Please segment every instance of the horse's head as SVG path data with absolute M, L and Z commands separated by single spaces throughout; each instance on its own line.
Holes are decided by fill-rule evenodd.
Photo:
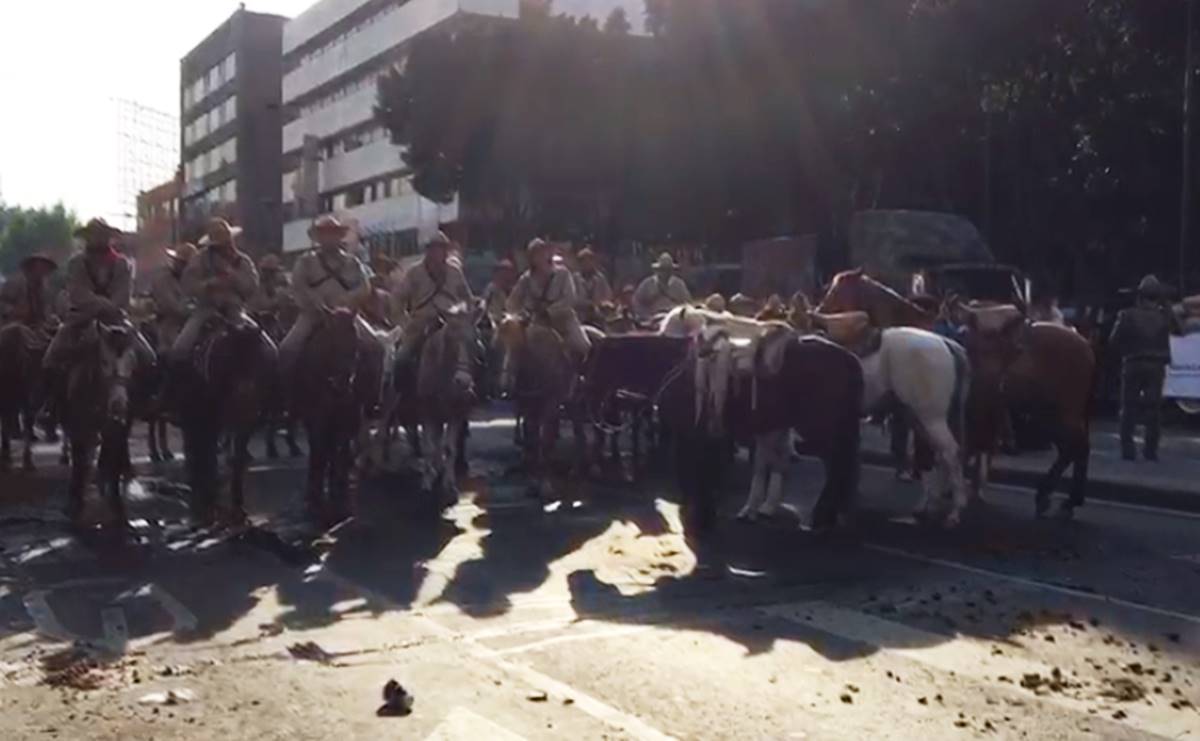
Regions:
M 134 350 L 133 330 L 124 325 L 109 325 L 101 323 L 97 325 L 99 357 L 99 386 L 105 390 L 104 406 L 108 419 L 116 421 L 126 420 L 129 415 L 129 389 L 136 367 L 136 354 Z
M 519 354 L 524 351 L 527 340 L 527 326 L 525 322 L 520 316 L 512 315 L 505 315 L 496 326 L 495 343 L 500 349 L 502 354 L 502 362 L 500 378 L 500 387 L 502 391 L 509 393 L 514 389 Z
M 478 327 L 481 320 L 480 314 L 486 315 L 486 311 L 480 311 L 479 307 L 460 302 L 441 315 L 443 325 L 441 331 L 440 351 L 446 355 L 438 361 L 444 363 L 448 373 L 452 374 L 455 384 L 460 390 L 470 392 L 473 386 L 473 377 L 472 372 L 478 359 Z
M 359 343 L 356 324 L 357 318 L 356 312 L 346 309 L 339 309 L 329 313 L 325 325 L 312 340 L 317 346 L 312 354 L 316 376 L 324 387 L 339 397 L 348 396 L 354 392 L 355 380 L 359 363 Z
M 857 269 L 841 272 L 834 277 L 826 294 L 817 309 L 819 313 L 834 314 L 865 310 L 866 300 L 864 295 L 866 283 L 870 280 L 865 274 L 864 268 Z

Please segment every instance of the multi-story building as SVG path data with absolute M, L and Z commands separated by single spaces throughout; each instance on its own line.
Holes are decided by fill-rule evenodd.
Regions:
M 281 210 L 279 187 L 281 168 L 281 49 L 285 17 L 246 11 L 243 6 L 181 60 L 181 128 L 183 187 L 181 210 L 182 236 L 193 239 L 210 216 L 221 215 L 244 229 L 243 246 L 255 254 L 280 250 Z
M 403 60 L 411 41 L 421 33 L 475 20 L 518 18 L 521 0 L 321 0 L 287 24 L 284 30 L 282 95 L 284 104 L 282 197 L 284 214 L 283 247 L 285 252 L 308 248 L 307 228 L 316 214 L 334 212 L 353 226 L 364 243 L 388 253 L 414 251 L 421 240 L 442 225 L 458 221 L 459 204 L 437 204 L 419 196 L 413 189 L 400 152 L 374 117 L 377 78 Z

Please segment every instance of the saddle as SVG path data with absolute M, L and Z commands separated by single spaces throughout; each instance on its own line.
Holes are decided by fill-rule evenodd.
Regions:
M 852 312 L 833 314 L 824 314 L 812 312 L 813 328 L 821 331 L 829 340 L 852 352 L 861 358 L 871 355 L 879 350 L 882 342 L 882 330 L 871 323 L 869 315 L 865 312 Z
M 191 368 L 207 382 L 211 382 L 211 367 L 212 353 L 219 340 L 236 330 L 251 328 L 262 337 L 262 329 L 247 315 L 241 314 L 233 318 L 217 315 L 206 321 L 201 330 L 200 336 L 196 342 L 192 350 Z

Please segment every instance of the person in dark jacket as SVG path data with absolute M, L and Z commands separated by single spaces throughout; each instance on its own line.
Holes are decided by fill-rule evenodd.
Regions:
M 1164 301 L 1166 289 L 1154 275 L 1148 275 L 1138 284 L 1136 305 L 1119 313 L 1109 341 L 1120 355 L 1122 364 L 1120 400 L 1120 433 L 1123 459 L 1136 460 L 1134 429 L 1139 420 L 1145 425 L 1144 458 L 1150 461 L 1157 461 L 1161 426 L 1162 394 L 1166 367 L 1170 361 L 1170 335 L 1178 332 L 1178 322 Z

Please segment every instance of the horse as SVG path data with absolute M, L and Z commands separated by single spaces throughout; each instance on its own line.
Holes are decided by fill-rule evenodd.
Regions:
M 840 272 L 835 276 L 826 294 L 815 311 L 820 314 L 835 314 L 861 311 L 868 315 L 872 324 L 879 328 L 902 327 L 913 327 L 926 330 L 932 330 L 937 317 L 890 288 L 866 275 L 863 268 Z
M 509 315 L 502 319 L 497 327 L 496 340 L 503 351 L 500 386 L 515 399 L 526 463 L 534 482 L 533 489 L 538 496 L 548 499 L 553 493 L 546 466 L 547 461 L 556 441 L 562 409 L 567 408 L 572 420 L 576 445 L 576 465 L 582 465 L 586 456 L 585 434 L 578 409 L 568 405 L 575 386 L 577 370 L 564 341 L 556 331 L 543 323 Z
M 309 516 L 316 521 L 331 525 L 353 516 L 351 477 L 354 467 L 354 447 L 368 409 L 379 394 L 382 359 L 364 351 L 357 329 L 357 313 L 343 309 L 329 312 L 325 321 L 308 340 L 297 362 L 291 406 L 294 415 L 303 422 L 309 443 L 309 456 L 305 502 Z M 379 362 L 379 368 L 371 368 L 373 362 Z
M 296 420 L 289 415 L 283 385 L 281 382 L 272 386 L 275 392 L 269 400 L 263 431 L 267 457 L 272 460 L 277 460 L 279 456 L 277 441 L 279 431 L 282 427 L 283 434 L 289 457 L 294 458 L 301 456 L 302 451 L 296 441 Z M 262 311 L 251 314 L 253 319 L 267 336 L 278 345 L 283 339 L 288 329 L 295 320 L 294 312 L 288 312 L 289 316 L 285 319 L 279 311 Z
M 47 343 L 33 329 L 18 323 L 11 323 L 0 328 L 0 471 L 11 470 L 11 439 L 19 434 L 23 441 L 22 470 L 29 473 L 35 470 L 32 452 L 37 414 L 44 396 L 41 388 L 42 374 L 42 358 Z
M 966 439 L 966 411 L 971 385 L 971 367 L 966 350 L 956 342 L 927 331 L 909 327 L 883 329 L 878 335 L 878 346 L 860 349 L 865 388 L 863 413 L 870 414 L 894 398 L 916 423 L 924 442 L 932 447 L 937 475 L 923 478 L 923 497 L 917 509 L 918 518 L 930 519 L 933 496 L 943 494 L 947 485 L 952 495 L 952 505 L 944 520 L 946 527 L 957 527 L 967 504 L 968 490 L 963 474 L 962 453 Z
M 627 334 L 616 336 L 607 336 L 595 342 L 584 372 L 579 394 L 586 419 L 597 429 L 611 436 L 610 442 L 616 447 L 617 435 L 625 429 L 620 423 L 621 412 L 625 411 L 631 419 L 632 455 L 633 475 L 637 474 L 641 454 L 642 426 L 653 414 L 653 399 L 666 377 L 686 356 L 689 345 L 688 339 L 650 334 Z
M 761 440 L 772 433 L 799 434 L 807 450 L 824 462 L 826 481 L 811 520 L 815 530 L 829 530 L 858 489 L 859 411 L 863 403 L 864 385 L 861 364 L 851 352 L 821 338 L 782 332 L 771 336 L 770 363 L 757 364 L 753 372 L 732 379 L 719 394 L 705 378 L 713 366 L 708 361 L 731 353 L 733 343 L 727 332 L 706 330 L 691 342 L 686 358 L 670 373 L 656 396 L 661 419 L 674 439 L 677 482 L 683 494 L 683 516 L 686 538 L 695 550 L 704 547 L 716 523 L 716 490 L 731 459 L 729 452 L 735 440 Z
M 173 371 L 179 375 L 170 385 L 173 390 L 172 399 L 183 433 L 188 476 L 192 491 L 190 504 L 193 517 L 199 525 L 212 525 L 218 512 L 218 454 L 223 438 L 230 441 L 230 507 L 223 513 L 230 524 L 239 525 L 245 521 L 244 484 L 249 461 L 248 442 L 261 422 L 273 385 L 277 383 L 277 353 L 255 324 L 243 315 L 228 317 L 218 315 L 211 322 L 207 336 L 197 344 L 190 362 L 179 364 Z
M 174 454 L 170 449 L 165 390 L 156 371 L 146 404 L 141 407 L 139 416 L 147 423 L 147 437 L 150 460 L 157 463 L 174 461 Z M 165 347 L 158 323 L 153 321 L 139 322 L 139 329 L 153 349 L 160 354 L 169 349 Z
M 1091 402 L 1097 377 L 1094 352 L 1088 340 L 1069 328 L 1049 323 L 1028 323 L 1018 308 L 1009 306 L 982 310 L 964 306 L 968 319 L 965 343 L 976 373 L 975 391 L 971 398 L 973 447 L 985 453 L 993 450 L 1004 413 L 1011 406 L 1029 409 L 1048 424 L 1057 453 L 1056 458 L 1036 487 L 1035 516 L 1042 517 L 1048 512 L 1051 496 L 1068 466 L 1072 467 L 1072 483 L 1068 499 L 1060 505 L 1058 514 L 1068 519 L 1085 501 L 1090 453 L 1090 420 Z
M 123 528 L 129 524 L 123 494 L 123 482 L 132 473 L 129 452 L 129 436 L 132 419 L 131 389 L 134 384 L 137 361 L 131 327 L 123 325 L 110 325 L 98 322 L 84 336 L 76 361 L 67 373 L 64 392 L 62 422 L 70 450 L 71 471 L 66 515 L 73 526 L 81 527 L 85 492 L 95 470 L 101 495 L 108 501 L 113 519 Z
M 456 477 L 460 462 L 465 464 L 465 438 L 470 410 L 477 400 L 476 386 L 479 350 L 477 334 L 479 308 L 474 312 L 462 303 L 441 316 L 441 326 L 432 332 L 424 344 L 417 369 L 415 396 L 417 414 L 430 456 L 425 467 L 424 488 L 430 492 L 440 491 L 449 502 L 456 502 L 459 494 Z

